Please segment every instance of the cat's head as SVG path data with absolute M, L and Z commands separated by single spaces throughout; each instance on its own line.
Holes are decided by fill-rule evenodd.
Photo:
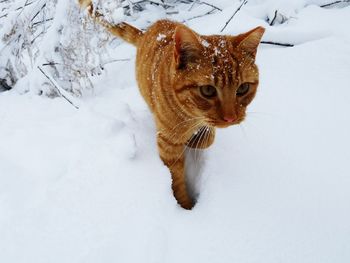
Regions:
M 256 93 L 259 80 L 258 68 L 255 64 L 255 59 L 258 46 L 265 29 L 260 26 L 246 33 L 236 36 L 219 35 L 205 36 L 199 35 L 184 25 L 179 25 L 176 29 L 174 35 L 174 79 L 173 79 L 175 94 L 182 106 L 183 110 L 193 117 L 203 117 L 204 121 L 207 125 L 218 127 L 226 127 L 231 125 L 240 123 L 245 117 L 246 108 L 253 99 Z

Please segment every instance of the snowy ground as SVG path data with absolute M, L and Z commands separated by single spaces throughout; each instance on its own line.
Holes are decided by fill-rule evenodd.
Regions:
M 350 102 L 350 7 L 338 9 L 323 9 L 313 5 L 297 11 L 296 18 L 283 25 L 269 27 L 252 8 L 239 14 L 226 29 L 225 33 L 238 33 L 257 25 L 267 26 L 266 40 L 291 42 L 299 44 L 292 48 L 281 48 L 274 46 L 261 46 L 257 60 L 261 74 L 261 83 L 257 97 L 249 109 L 248 119 L 240 126 L 219 131 L 214 146 L 207 151 L 200 179 L 196 179 L 200 193 L 198 203 L 192 211 L 186 211 L 178 207 L 171 193 L 169 173 L 157 156 L 154 127 L 150 113 L 138 92 L 134 76 L 134 48 L 124 43 L 114 51 L 115 58 L 131 58 L 131 60 L 109 64 L 101 77 L 95 78 L 95 92 L 79 100 L 79 111 L 61 98 L 51 99 L 30 94 L 19 95 L 18 90 L 0 93 L 0 262 L 12 263 L 31 262 L 90 262 L 226 262 L 307 263 L 350 262 Z M 218 33 L 234 8 L 228 5 L 223 12 L 191 21 L 189 25 L 202 34 Z

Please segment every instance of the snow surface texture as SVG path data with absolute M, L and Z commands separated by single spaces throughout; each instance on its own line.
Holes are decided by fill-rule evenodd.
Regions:
M 248 119 L 240 126 L 219 130 L 214 144 L 199 161 L 202 179 L 192 178 L 200 192 L 198 203 L 192 211 L 186 211 L 177 206 L 170 188 L 171 181 L 168 169 L 161 162 L 156 151 L 155 132 L 152 117 L 138 91 L 134 76 L 135 48 L 122 43 L 112 52 L 115 59 L 130 58 L 130 61 L 119 61 L 106 65 L 105 73 L 95 79 L 93 93 L 81 97 L 78 110 L 62 98 L 48 99 L 29 92 L 25 95 L 19 95 L 27 81 L 20 81 L 14 90 L 0 93 L 0 262 L 12 263 L 69 262 L 208 262 L 311 263 L 350 262 L 350 116 L 350 29 L 350 7 L 325 9 L 296 1 L 292 9 L 296 18 L 270 28 L 259 10 L 274 2 L 255 1 L 255 4 L 242 9 L 226 28 L 224 33 L 235 34 L 259 25 L 268 28 L 264 39 L 298 43 L 293 49 L 262 45 L 258 53 L 257 62 L 260 68 L 261 82 L 257 97 L 249 109 Z M 188 25 L 202 34 L 218 33 L 237 6 L 227 1 L 214 1 L 224 11 L 189 21 Z M 134 24 L 144 25 L 144 21 L 161 18 L 163 14 L 154 15 L 151 9 Z

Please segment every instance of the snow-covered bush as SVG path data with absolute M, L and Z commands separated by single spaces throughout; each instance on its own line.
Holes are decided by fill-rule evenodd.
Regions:
M 56 79 L 64 89 L 76 95 L 80 95 L 84 89 L 92 88 L 89 79 L 90 74 L 99 74 L 104 53 L 103 48 L 108 38 L 107 34 L 92 34 L 91 31 L 99 31 L 92 23 L 87 23 L 76 2 L 68 0 L 38 0 L 30 2 L 26 0 L 19 1 L 9 0 L 5 9 L 6 13 L 2 15 L 3 20 L 6 16 L 7 23 L 0 29 L 2 37 L 1 44 L 0 78 L 9 86 L 14 86 L 18 80 L 25 78 L 29 85 L 20 87 L 22 91 L 31 90 L 35 92 L 54 95 L 52 87 L 48 86 L 45 77 L 39 75 L 38 67 L 41 67 Z
M 112 37 L 106 33 L 97 26 L 90 22 L 88 17 L 79 8 L 77 1 L 65 0 L 2 0 L 0 4 L 0 50 L 1 54 L 0 67 L 0 88 L 8 89 L 16 85 L 21 79 L 26 85 L 18 85 L 18 89 L 23 92 L 30 91 L 41 94 L 50 95 L 55 95 L 55 90 L 38 68 L 39 67 L 53 77 L 63 89 L 79 97 L 83 92 L 92 88 L 90 77 L 96 74 L 100 74 L 104 64 L 110 60 L 106 46 Z M 107 19 L 112 21 L 123 20 L 127 17 L 131 19 L 135 18 L 137 13 L 144 10 L 148 4 L 152 4 L 165 9 L 173 8 L 177 3 L 190 4 L 194 0 L 170 1 L 144 1 L 112 0 L 98 1 L 94 3 L 101 8 Z

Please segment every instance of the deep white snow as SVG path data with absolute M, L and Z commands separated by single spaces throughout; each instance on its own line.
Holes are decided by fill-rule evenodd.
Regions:
M 31 92 L 22 95 L 27 80 L 20 81 L 14 90 L 0 93 L 0 262 L 13 263 L 139 262 L 278 263 L 350 263 L 350 74 L 350 7 L 325 9 L 314 5 L 305 5 L 306 1 L 295 1 L 295 5 L 286 11 L 296 17 L 280 25 L 269 27 L 263 16 L 276 1 L 257 1 L 251 5 L 247 5 L 229 24 L 223 33 L 236 34 L 259 25 L 265 26 L 267 30 L 264 40 L 297 44 L 294 48 L 260 45 L 257 59 L 261 82 L 257 97 L 250 107 L 247 120 L 240 126 L 218 130 L 215 144 L 204 154 L 189 153 L 192 170 L 200 170 L 200 176 L 191 179 L 200 193 L 197 205 L 192 211 L 182 210 L 172 197 L 170 173 L 158 157 L 155 141 L 155 130 L 152 117 L 138 91 L 134 75 L 135 48 L 124 43 L 111 51 L 114 58 L 130 58 L 130 61 L 119 61 L 107 65 L 103 75 L 94 78 L 94 91 L 78 100 L 80 108 L 76 109 L 62 98 L 51 99 Z M 200 34 L 217 34 L 238 5 L 224 1 L 217 1 L 223 12 L 191 20 L 188 24 Z M 152 15 L 151 9 L 147 14 L 149 20 L 161 18 L 162 14 Z M 135 22 L 141 25 L 147 19 L 143 17 Z M 179 14 L 179 20 L 187 15 L 185 11 Z

